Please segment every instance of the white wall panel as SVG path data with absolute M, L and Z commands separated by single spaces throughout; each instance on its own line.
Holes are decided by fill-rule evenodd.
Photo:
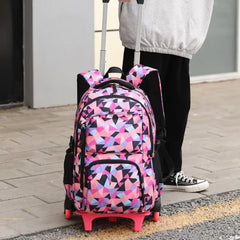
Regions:
M 121 42 L 119 38 L 119 34 L 118 31 L 114 31 L 116 32 L 108 32 L 107 36 L 106 49 L 107 49 L 106 54 L 106 59 L 105 72 L 109 67 L 113 66 L 117 66 L 121 68 L 122 66 L 122 56 L 123 48 L 121 44 Z M 95 50 L 96 48 L 95 55 L 95 68 L 98 69 L 99 69 L 100 57 L 100 47 L 101 37 L 101 33 L 97 32 L 96 34 L 95 32 Z
M 118 13 L 118 2 L 117 0 L 113 0 L 109 2 L 108 11 L 107 33 L 106 48 L 106 63 L 105 70 L 106 70 L 111 66 L 116 66 L 121 67 L 122 65 L 122 58 L 123 48 L 121 42 L 119 38 L 119 34 L 118 30 L 119 28 Z M 102 18 L 102 7 L 103 5 L 101 0 L 97 0 L 99 1 L 95 1 L 95 56 L 95 69 L 99 69 L 100 58 L 101 40 Z
M 119 25 L 118 22 L 118 0 L 111 0 L 108 5 L 108 18 L 107 29 L 118 29 Z M 102 18 L 103 4 L 101 0 L 94 0 L 95 7 L 94 7 L 95 25 L 95 30 L 98 31 L 102 29 Z

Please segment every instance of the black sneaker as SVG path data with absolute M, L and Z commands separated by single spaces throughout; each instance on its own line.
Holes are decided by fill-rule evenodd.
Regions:
M 164 184 L 164 185 L 163 189 L 170 190 L 182 191 L 187 192 L 200 192 L 206 190 L 209 186 L 209 185 L 208 181 L 204 180 L 197 179 L 186 176 L 185 176 L 183 171 L 179 171 L 181 172 L 178 172 L 174 175 L 169 177 Z

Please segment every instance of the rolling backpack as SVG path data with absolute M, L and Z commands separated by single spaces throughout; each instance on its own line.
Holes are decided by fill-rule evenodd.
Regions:
M 70 218 L 73 211 L 79 214 L 88 213 L 101 214 L 94 217 L 99 217 L 103 214 L 133 214 L 154 212 L 154 219 L 157 220 L 160 212 L 160 198 L 162 187 L 161 167 L 157 152 L 158 146 L 156 131 L 156 125 L 153 111 L 149 100 L 147 96 L 139 86 L 147 76 L 156 70 L 145 66 L 137 65 L 128 73 L 127 79 L 103 77 L 99 71 L 95 70 L 78 74 L 78 82 L 82 87 L 84 84 L 89 87 L 82 96 L 79 96 L 80 100 L 76 113 L 74 128 L 74 135 L 70 140 L 70 146 L 67 150 L 64 165 L 64 184 L 66 192 L 65 207 L 65 214 L 66 218 Z
M 160 78 L 157 70 L 137 64 L 130 70 L 128 75 L 120 78 L 108 76 L 112 73 L 121 73 L 121 69 L 113 66 L 103 77 L 100 71 L 93 70 L 78 74 L 78 105 L 75 118 L 74 133 L 70 140 L 69 147 L 66 151 L 64 163 L 64 176 L 63 181 L 66 192 L 64 206 L 65 216 L 68 220 L 73 212 L 82 216 L 86 232 L 92 230 L 92 220 L 99 217 L 126 217 L 135 221 L 134 231 L 140 231 L 145 216 L 153 212 L 154 220 L 158 220 L 161 207 L 160 199 L 163 183 L 161 164 L 166 153 L 164 145 L 165 131 L 165 121 L 161 90 Z M 154 94 L 148 94 L 153 89 Z M 109 1 L 104 0 L 105 4 Z

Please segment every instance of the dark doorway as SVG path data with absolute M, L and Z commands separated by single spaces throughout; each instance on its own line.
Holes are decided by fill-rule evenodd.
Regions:
M 0 0 L 0 104 L 6 104 L 19 102 L 23 102 L 23 11 L 22 0 Z

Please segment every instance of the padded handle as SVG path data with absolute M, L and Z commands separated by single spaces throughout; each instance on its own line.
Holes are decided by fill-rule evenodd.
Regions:
M 111 79 L 109 80 L 99 84 L 95 85 L 94 88 L 103 88 L 111 84 L 118 84 L 122 86 L 127 87 L 127 88 L 132 90 L 136 88 L 130 83 L 120 79 Z
M 105 73 L 104 78 L 108 78 L 110 73 L 118 73 L 123 74 L 122 70 L 118 67 L 112 66 L 114 67 L 110 67 L 108 71 Z

